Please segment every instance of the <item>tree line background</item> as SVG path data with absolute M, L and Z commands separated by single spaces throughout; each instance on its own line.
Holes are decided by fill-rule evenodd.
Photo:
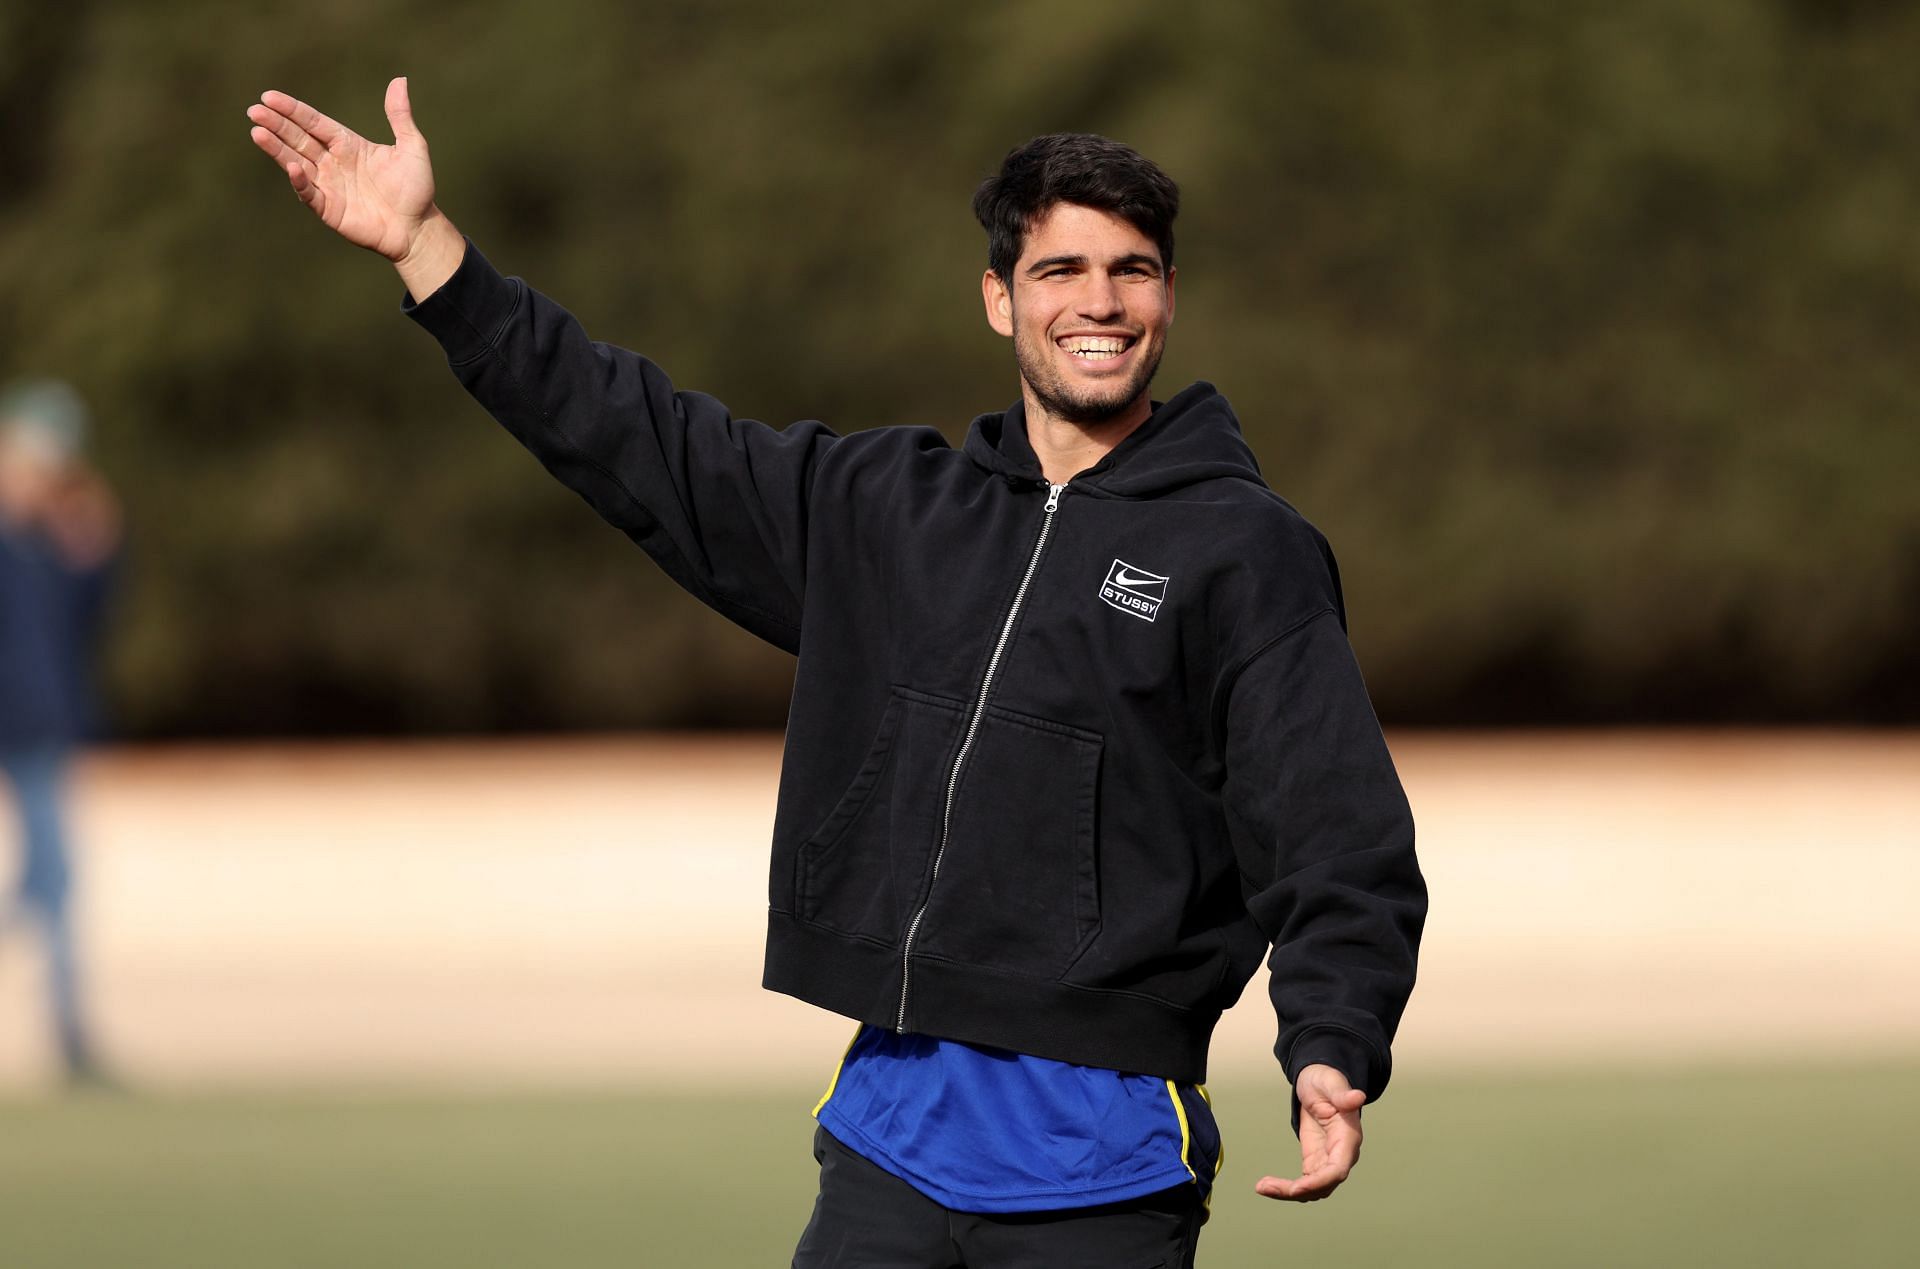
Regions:
M 976 294 L 986 246 L 967 199 L 1008 148 L 1042 131 L 1095 130 L 1140 147 L 1182 183 L 1180 311 L 1155 395 L 1206 377 L 1233 401 L 1270 483 L 1327 533 L 1340 557 L 1354 642 L 1386 722 L 1920 721 L 1920 362 L 1914 344 L 1920 304 L 1920 7 L 1887 0 L 1522 0 L 1162 3 L 693 3 L 335 0 L 320 6 L 0 0 L 0 378 L 53 373 L 79 385 L 98 415 L 96 456 L 128 502 L 132 548 L 106 675 L 119 732 L 135 736 L 425 732 L 780 723 L 792 662 L 701 607 L 533 463 L 457 388 L 432 342 L 402 317 L 392 270 L 330 238 L 247 141 L 244 108 L 268 86 L 293 92 L 380 141 L 385 80 L 406 72 L 449 213 L 499 265 L 569 304 L 596 336 L 639 349 L 748 418 L 939 426 L 957 444 L 971 418 L 1017 398 L 1010 350 L 984 326 Z

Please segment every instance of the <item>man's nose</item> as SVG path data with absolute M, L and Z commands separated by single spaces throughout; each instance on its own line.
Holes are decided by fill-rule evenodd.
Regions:
M 1119 289 L 1114 279 L 1104 273 L 1090 273 L 1080 293 L 1077 306 L 1080 314 L 1090 320 L 1105 321 L 1119 316 L 1123 310 Z

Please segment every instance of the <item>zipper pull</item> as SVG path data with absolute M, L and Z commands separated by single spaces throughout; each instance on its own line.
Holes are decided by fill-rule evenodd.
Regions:
M 1061 492 L 1065 488 L 1064 484 L 1048 484 L 1049 496 L 1044 509 L 1048 513 L 1054 512 L 1057 508 Z

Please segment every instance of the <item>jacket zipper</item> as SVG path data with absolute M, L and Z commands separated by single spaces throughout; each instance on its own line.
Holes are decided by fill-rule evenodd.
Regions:
M 903 980 L 896 1022 L 896 1033 L 905 1034 L 913 940 L 930 903 L 947 843 L 954 797 L 963 764 L 975 738 L 999 662 L 1006 647 L 1046 542 L 1065 482 L 1058 484 L 1048 483 L 1049 495 L 1044 507 L 1044 516 L 1021 582 L 1007 612 L 999 637 L 978 691 L 964 740 L 956 756 L 947 784 L 940 840 L 934 857 L 926 895 L 911 919 L 902 947 Z

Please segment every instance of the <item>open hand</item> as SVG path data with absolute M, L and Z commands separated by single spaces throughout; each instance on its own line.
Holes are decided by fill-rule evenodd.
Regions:
M 435 216 L 434 183 L 426 140 L 413 122 L 406 78 L 392 79 L 385 95 L 385 112 L 396 137 L 393 145 L 375 144 L 307 104 L 278 91 L 268 91 L 247 112 L 253 142 L 283 169 L 295 193 L 325 224 L 351 243 L 374 251 L 399 264 L 412 250 L 423 227 Z
M 1268 1175 L 1256 1183 L 1256 1192 L 1266 1197 L 1294 1201 L 1314 1201 L 1327 1196 L 1344 1181 L 1359 1158 L 1362 1137 L 1360 1110 L 1367 1094 L 1352 1088 L 1342 1073 L 1329 1065 L 1313 1064 L 1302 1069 L 1295 1085 L 1301 1108 L 1299 1132 L 1303 1170 L 1297 1180 Z

